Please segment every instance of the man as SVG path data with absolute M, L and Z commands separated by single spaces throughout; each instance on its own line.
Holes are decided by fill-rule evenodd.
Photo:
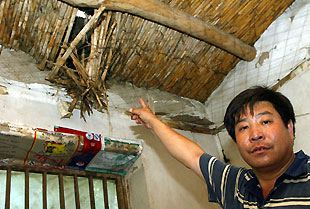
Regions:
M 250 165 L 252 169 L 246 169 L 228 165 L 216 159 L 203 151 L 201 147 L 185 137 L 179 134 L 158 119 L 141 98 L 140 101 L 142 108 L 138 109 L 131 109 L 132 117 L 138 124 L 142 124 L 146 127 L 152 129 L 170 153 L 170 154 L 192 170 L 206 181 L 209 194 L 209 201 L 219 203 L 222 208 L 229 209 L 250 208 L 248 209 L 265 208 L 281 208 L 289 209 L 310 208 L 310 166 L 308 163 L 309 157 L 300 151 L 294 155 L 293 148 L 295 136 L 295 116 L 293 108 L 289 100 L 280 93 L 276 92 L 264 87 L 253 87 L 242 92 L 232 100 L 227 109 L 225 114 L 224 123 L 230 136 L 235 140 L 242 158 Z

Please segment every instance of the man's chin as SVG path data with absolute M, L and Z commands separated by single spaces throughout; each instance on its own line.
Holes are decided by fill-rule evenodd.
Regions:
M 264 170 L 262 169 L 267 169 L 273 167 L 271 160 L 269 158 L 263 157 L 265 158 L 255 158 L 254 160 L 246 161 L 250 167 L 252 167 L 253 169 Z

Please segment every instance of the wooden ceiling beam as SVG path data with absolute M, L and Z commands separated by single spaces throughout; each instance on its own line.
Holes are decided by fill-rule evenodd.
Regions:
M 256 49 L 230 34 L 215 27 L 203 21 L 177 9 L 172 8 L 169 6 L 156 0 L 61 0 L 63 1 L 77 7 L 85 7 L 98 8 L 102 5 L 108 10 L 119 11 L 128 13 L 139 16 L 141 17 L 179 31 L 193 37 L 218 47 L 246 61 L 252 61 L 256 55 Z

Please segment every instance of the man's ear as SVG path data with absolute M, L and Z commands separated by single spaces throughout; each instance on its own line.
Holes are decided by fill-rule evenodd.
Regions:
M 292 121 L 293 120 L 289 120 L 288 124 L 287 125 L 288 130 L 291 138 L 294 139 L 295 139 L 294 132 L 294 125 Z

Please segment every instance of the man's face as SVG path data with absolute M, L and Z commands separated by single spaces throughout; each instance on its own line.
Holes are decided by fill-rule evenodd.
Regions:
M 274 108 L 271 103 L 263 101 L 255 104 L 253 108 L 253 116 L 251 113 L 249 108 L 247 108 L 245 114 L 241 115 L 240 118 L 236 118 L 235 133 L 237 145 L 240 153 L 244 160 L 255 170 L 266 171 L 270 169 L 275 169 L 285 167 L 289 163 L 292 158 L 293 152 L 293 144 L 294 138 L 292 121 L 289 122 L 288 127 L 284 124 L 280 115 Z

